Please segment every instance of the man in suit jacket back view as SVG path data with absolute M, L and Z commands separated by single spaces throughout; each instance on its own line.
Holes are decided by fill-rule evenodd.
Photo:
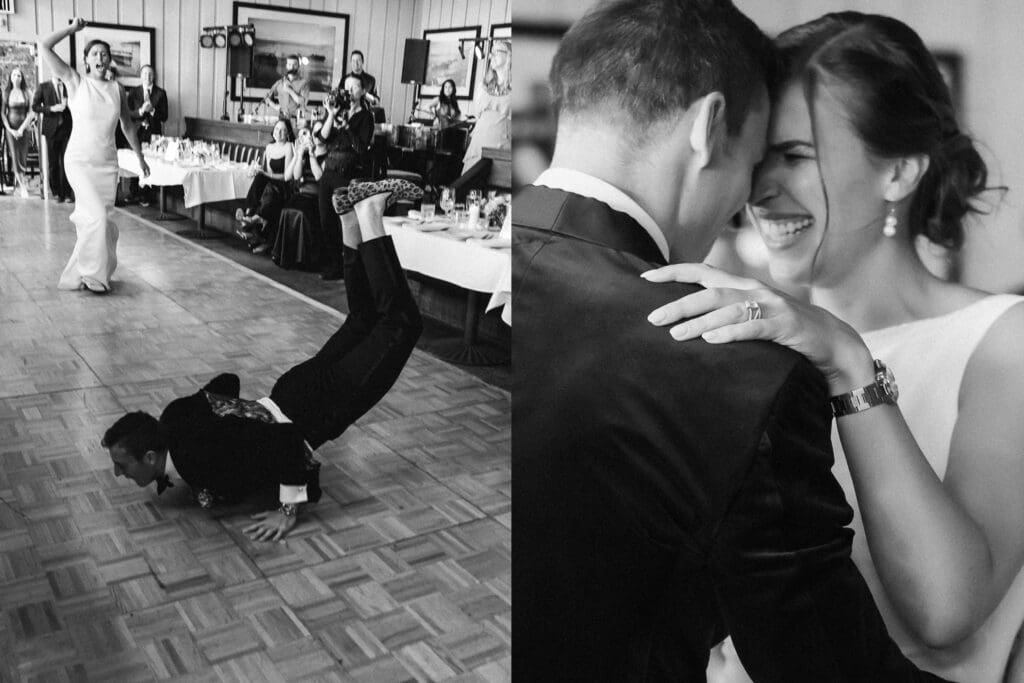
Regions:
M 59 202 L 73 202 L 73 193 L 64 170 L 64 154 L 70 137 L 72 126 L 72 116 L 68 104 L 68 93 L 64 84 L 58 77 L 51 80 L 41 83 L 33 98 L 32 109 L 42 116 L 42 132 L 46 140 L 48 163 L 49 184 L 53 197 Z
M 140 74 L 142 82 L 139 86 L 131 87 L 127 92 L 127 102 L 131 118 L 138 126 L 137 133 L 140 144 L 150 141 L 153 135 L 162 135 L 162 127 L 168 116 L 168 103 L 166 91 L 155 84 L 155 69 L 149 65 L 143 65 Z M 144 207 L 153 201 L 149 191 L 141 195 L 139 201 Z M 132 179 L 132 191 L 138 190 L 137 179 Z
M 747 199 L 753 168 L 764 153 L 775 54 L 767 38 L 727 1 L 717 0 L 610 0 L 591 10 L 565 34 L 550 73 L 559 122 L 552 167 L 516 198 L 514 211 L 513 284 L 515 303 L 512 472 L 515 489 L 516 548 L 513 557 L 516 630 L 513 667 L 517 681 L 704 681 L 710 648 L 729 634 L 754 681 L 887 681 L 936 680 L 912 667 L 889 638 L 866 585 L 850 559 L 852 512 L 831 473 L 830 412 L 825 380 L 801 355 L 761 341 L 715 346 L 700 340 L 678 343 L 646 320 L 648 312 L 699 287 L 648 284 L 640 273 L 669 261 L 702 261 L 719 231 Z

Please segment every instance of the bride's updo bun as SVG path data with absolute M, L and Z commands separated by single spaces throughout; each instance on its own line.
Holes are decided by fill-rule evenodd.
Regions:
M 970 137 L 960 130 L 950 94 L 934 59 L 918 35 L 904 23 L 889 17 L 851 12 L 833 13 L 785 31 L 775 40 L 782 56 L 787 80 L 800 79 L 810 100 L 818 87 L 827 87 L 842 100 L 848 110 L 850 123 L 868 148 L 878 157 L 887 158 L 923 154 L 931 161 L 913 196 L 909 217 L 911 236 L 922 234 L 932 241 L 950 248 L 960 248 L 964 238 L 964 217 L 969 213 L 984 213 L 974 200 L 987 189 L 988 170 Z M 815 106 L 809 100 L 812 116 Z

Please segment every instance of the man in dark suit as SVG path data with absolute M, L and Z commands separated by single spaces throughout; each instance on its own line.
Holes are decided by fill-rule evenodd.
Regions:
M 162 135 L 162 126 L 168 117 L 168 103 L 166 91 L 155 84 L 155 71 L 151 65 L 144 65 L 141 69 L 141 84 L 129 89 L 127 93 L 127 102 L 131 118 L 137 125 L 137 132 L 140 144 L 150 141 L 153 135 Z M 152 201 L 152 190 L 148 189 L 139 195 L 139 203 L 147 207 Z M 132 183 L 133 195 L 138 189 L 138 180 L 133 178 Z
M 700 261 L 749 192 L 752 169 L 764 152 L 774 54 L 768 39 L 727 1 L 702 0 L 611 0 L 594 8 L 565 34 L 550 72 L 559 123 L 552 167 L 514 200 L 513 293 L 515 302 L 512 473 L 515 490 L 516 548 L 512 558 L 517 636 L 512 661 L 517 681 L 704 681 L 710 649 L 729 633 L 754 681 L 875 681 L 934 680 L 908 663 L 889 638 L 866 585 L 850 559 L 852 513 L 831 473 L 830 412 L 825 381 L 806 359 L 782 347 L 764 343 L 710 345 L 701 340 L 678 343 L 646 320 L 647 312 L 698 288 L 648 284 L 640 274 L 667 261 Z
M 73 202 L 73 192 L 67 179 L 64 168 L 64 155 L 72 129 L 72 117 L 68 105 L 68 94 L 64 84 L 58 77 L 51 80 L 41 83 L 33 98 L 32 109 L 42 116 L 42 132 L 45 138 L 47 147 L 49 183 L 53 196 L 57 202 Z
M 275 513 L 263 515 L 244 531 L 257 540 L 280 540 L 296 525 L 299 504 L 319 500 L 318 465 L 311 454 L 320 445 L 336 438 L 387 394 L 405 365 L 422 330 L 422 321 L 390 238 L 385 235 L 381 219 L 386 203 L 423 196 L 421 190 L 404 181 L 381 183 L 366 183 L 351 185 L 347 194 L 335 195 L 343 229 L 346 291 L 350 310 L 345 322 L 314 357 L 292 368 L 278 379 L 269 396 L 255 401 L 239 398 L 240 382 L 236 375 L 222 374 L 193 394 L 170 402 L 158 419 L 144 412 L 129 413 L 118 420 L 105 434 L 101 444 L 108 449 L 117 475 L 130 478 L 142 487 L 157 482 L 159 494 L 169 483 L 168 472 L 174 472 L 190 485 L 201 506 L 210 507 L 220 500 L 237 500 L 276 488 L 281 507 Z

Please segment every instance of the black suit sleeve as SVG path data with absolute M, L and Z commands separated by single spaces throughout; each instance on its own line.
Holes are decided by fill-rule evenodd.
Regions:
M 44 111 L 44 100 L 43 96 L 44 86 L 40 85 L 35 92 L 32 103 L 32 110 L 38 114 L 49 113 Z
M 240 380 L 237 375 L 230 373 L 223 373 L 212 380 L 201 389 L 204 391 L 233 398 L 238 398 L 240 391 Z
M 152 116 L 153 120 L 162 123 L 167 121 L 168 117 L 168 102 L 165 90 L 154 87 L 152 99 L 155 100 L 154 105 L 155 110 Z
M 848 527 L 853 513 L 831 471 L 833 460 L 830 438 L 831 418 L 824 381 L 809 364 L 799 362 L 781 390 L 752 465 L 716 535 L 711 559 L 713 578 L 725 622 L 748 674 L 756 681 L 892 681 L 939 680 L 914 668 L 891 641 L 865 582 L 850 558 L 853 533 Z

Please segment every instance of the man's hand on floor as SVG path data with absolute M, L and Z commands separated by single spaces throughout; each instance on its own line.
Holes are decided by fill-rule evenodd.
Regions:
M 247 527 L 243 531 L 250 539 L 258 541 L 280 541 L 297 525 L 297 515 L 288 516 L 279 511 L 257 513 L 251 517 L 258 522 Z

